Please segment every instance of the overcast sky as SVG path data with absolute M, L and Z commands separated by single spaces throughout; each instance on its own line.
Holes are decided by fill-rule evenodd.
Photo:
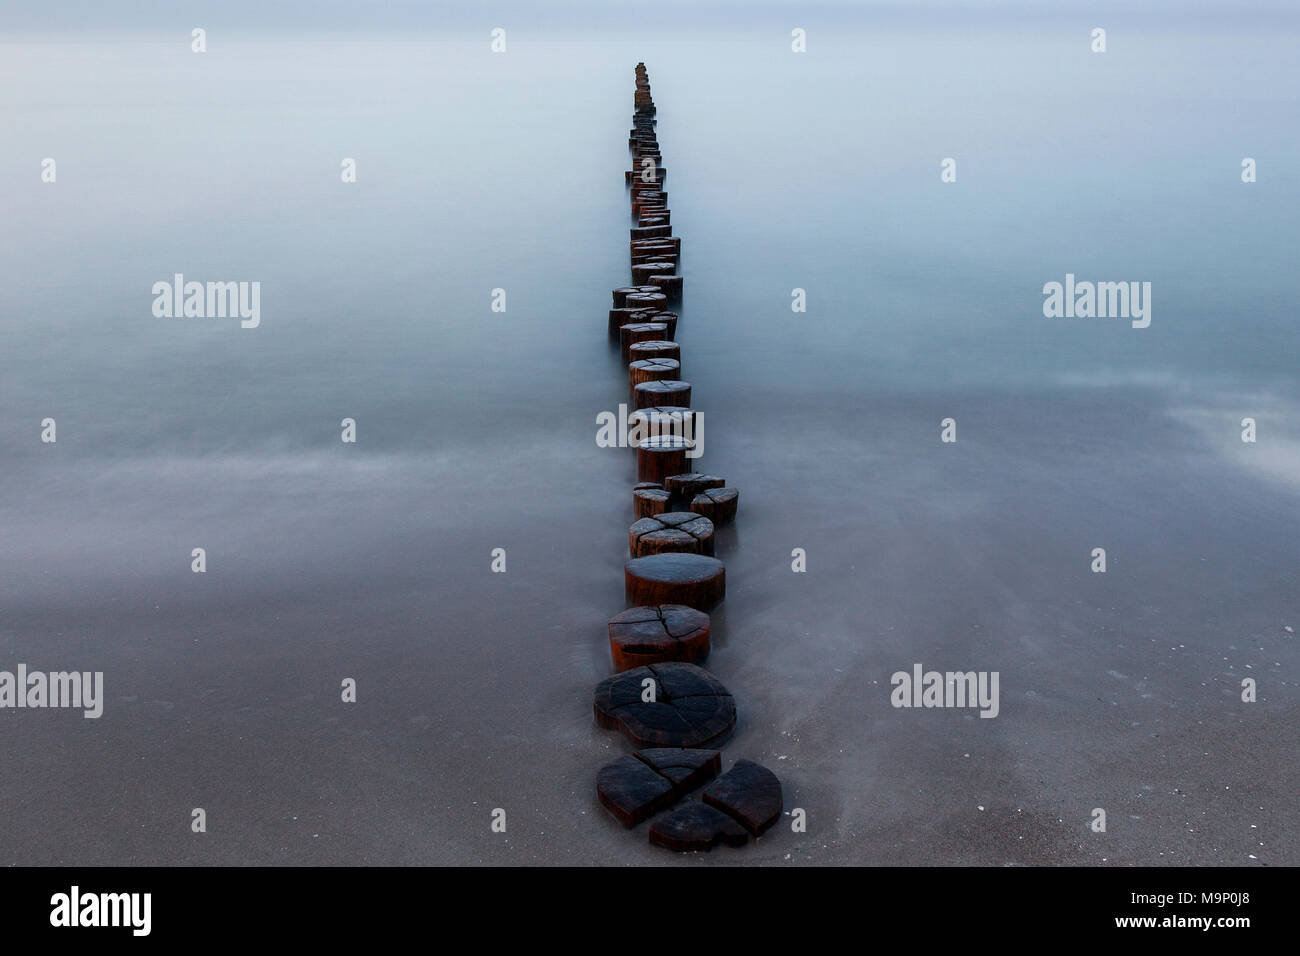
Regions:
M 455 0 L 42 0 L 35 2 L 0 0 L 0 38 L 14 39 L 32 35 L 74 38 L 81 33 L 115 32 L 170 35 L 197 26 L 239 34 L 258 33 L 292 34 L 459 33 L 502 27 L 524 31 L 613 30 L 621 35 L 644 29 L 650 32 L 712 30 L 748 31 L 773 26 L 843 26 L 903 20 L 931 26 L 977 22 L 1001 25 L 1028 24 L 1045 19 L 1105 23 L 1152 21 L 1167 27 L 1215 24 L 1215 28 L 1248 31 L 1270 22 L 1297 20 L 1298 0 L 1005 0 L 816 0 L 812 3 L 783 0 Z

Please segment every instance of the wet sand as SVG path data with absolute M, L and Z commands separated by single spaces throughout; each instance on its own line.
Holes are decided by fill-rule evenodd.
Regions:
M 731 581 L 709 664 L 736 695 L 741 718 L 725 757 L 751 757 L 779 770 L 790 806 L 808 810 L 807 835 L 775 830 L 746 851 L 712 853 L 709 864 L 788 860 L 805 863 L 1295 863 L 1286 835 L 1294 812 L 1285 728 L 1295 716 L 1295 636 L 1285 632 L 1293 533 L 1274 522 L 1286 495 L 1250 484 L 1178 433 L 1083 481 L 1040 429 L 1103 418 L 1106 406 L 1051 405 L 1017 451 L 998 438 L 916 448 L 929 420 L 884 396 L 840 451 L 766 476 L 758 453 L 773 425 L 814 427 L 816 401 L 786 414 L 770 400 L 719 400 L 711 468 L 750 474 L 737 528 L 720 532 Z M 509 518 L 434 525 L 428 503 L 457 484 L 457 468 L 432 466 L 419 478 L 372 480 L 366 493 L 410 510 L 407 525 L 378 535 L 365 514 L 339 520 L 337 502 L 350 496 L 331 482 L 294 497 L 275 476 L 245 489 L 266 524 L 258 567 L 246 566 L 255 542 L 239 543 L 242 571 L 115 581 L 109 592 L 59 598 L 12 613 L 2 646 L 7 660 L 74 661 L 106 671 L 106 715 L 95 722 L 70 713 L 5 713 L 5 749 L 16 769 L 2 795 L 11 863 L 672 863 L 605 815 L 592 793 L 595 770 L 627 747 L 591 722 L 590 690 L 608 671 L 602 624 L 621 605 L 621 539 L 601 532 L 626 520 L 621 500 L 594 509 L 582 490 L 536 514 L 521 495 Z M 1001 715 L 990 721 L 959 711 L 895 710 L 888 705 L 889 675 L 916 662 L 940 668 L 1000 671 Z M 613 486 L 631 466 L 576 439 L 536 451 L 538 487 L 560 488 L 575 467 Z M 1106 575 L 1092 575 L 1078 541 L 1106 540 L 1113 564 Z M 509 488 L 491 480 L 461 498 L 471 516 Z M 1006 414 L 1003 401 L 987 398 L 965 404 L 967 421 Z M 186 830 L 190 807 L 207 809 L 210 834 L 200 839 Z M 1260 703 L 1237 701 L 1242 675 L 1260 680 Z M 507 547 L 508 572 L 487 577 L 492 546 Z M 808 549 L 807 575 L 789 572 L 789 549 Z M 359 703 L 339 703 L 341 678 L 357 679 Z M 488 812 L 507 809 L 507 835 L 489 833 Z M 1108 810 L 1107 834 L 1086 831 L 1095 806 Z M 867 494 L 863 476 L 883 477 L 893 493 Z M 1104 422 L 1079 437 L 1101 440 Z

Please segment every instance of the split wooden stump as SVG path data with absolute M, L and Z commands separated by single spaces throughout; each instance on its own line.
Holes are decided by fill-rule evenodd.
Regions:
M 719 489 L 725 487 L 725 479 L 712 475 L 693 472 L 669 476 L 663 483 L 665 488 L 676 497 L 685 502 L 691 502 L 697 496 L 711 489 Z
M 649 840 L 653 844 L 681 852 L 708 851 L 720 843 L 732 846 L 743 846 L 750 836 L 757 837 L 779 819 L 784 807 L 780 781 L 771 771 L 754 762 L 742 759 L 726 774 L 714 780 L 703 791 L 702 800 L 684 803 L 656 818 L 649 829 Z
M 619 327 L 619 333 L 623 360 L 625 364 L 630 361 L 629 348 L 633 343 L 661 339 L 668 335 L 668 324 L 660 322 L 637 322 L 623 325 Z
M 667 275 L 653 274 L 649 277 L 649 281 L 659 286 L 670 301 L 679 301 L 682 297 L 684 278 L 678 274 Z
M 662 483 L 667 476 L 679 472 L 685 465 L 687 452 L 692 450 L 694 443 L 679 435 L 667 434 L 649 435 L 637 443 L 636 448 L 637 453 L 638 481 Z
M 669 248 L 674 252 L 680 254 L 680 247 L 681 241 L 680 237 L 667 236 L 663 237 L 653 237 L 641 240 L 634 239 L 629 243 L 632 256 L 638 254 L 637 249 L 651 248 L 665 246 Z
M 691 502 L 689 508 L 693 512 L 708 517 L 718 526 L 732 521 L 735 517 L 738 505 L 738 491 L 733 488 L 715 488 L 699 493 Z
M 658 515 L 639 519 L 629 528 L 629 551 L 632 558 L 667 552 L 681 552 L 714 556 L 714 527 L 710 519 L 690 512 L 667 512 Z
M 677 247 L 669 242 L 654 241 L 634 244 L 630 252 L 630 258 L 634 265 L 661 259 L 665 261 L 680 258 L 680 254 Z
M 631 240 L 664 237 L 672 236 L 672 225 L 664 224 L 662 225 L 638 226 L 630 228 L 629 235 Z
M 633 215 L 639 217 L 645 214 L 652 208 L 668 209 L 668 193 L 656 185 L 650 185 L 638 184 L 632 188 L 631 199 L 631 210 Z M 671 245 L 671 237 L 658 236 L 646 238 L 638 241 L 648 244 Z
M 629 355 L 632 362 L 648 359 L 670 359 L 680 361 L 680 346 L 674 341 L 662 340 L 650 340 L 634 343 L 629 349 Z
M 648 408 L 664 405 L 691 406 L 691 383 L 679 380 L 659 380 L 642 383 L 636 386 L 633 391 L 635 396 L 634 407 L 638 409 Z
M 608 327 L 611 332 L 618 330 L 623 325 L 649 322 L 656 313 L 643 309 L 620 307 L 609 310 L 608 317 Z
M 666 311 L 668 297 L 658 290 L 653 292 L 637 292 L 628 294 L 624 299 L 623 308 L 629 308 L 652 312 Z
M 697 424 L 694 409 L 684 406 L 656 406 L 649 408 L 632 410 L 628 415 L 629 435 L 629 447 L 638 448 L 646 439 L 661 435 L 674 435 L 685 438 L 689 436 L 693 439 Z M 663 479 L 653 479 L 662 484 Z
M 662 380 L 680 380 L 680 362 L 671 358 L 644 358 L 631 361 L 628 366 L 629 378 L 629 385 L 635 397 L 635 386 L 648 382 Z M 629 356 L 632 357 L 632 349 L 629 347 Z
M 630 185 L 634 182 L 644 182 L 645 169 L 641 167 L 639 163 L 634 164 L 637 168 L 630 170 L 625 170 L 625 185 Z M 656 165 L 650 172 L 652 177 L 651 182 L 662 182 L 666 180 L 667 174 L 667 169 L 663 166 Z M 629 137 L 629 145 L 634 145 L 633 138 Z
M 641 191 L 632 198 L 631 207 L 632 214 L 639 218 L 645 216 L 653 215 L 665 218 L 671 224 L 671 211 L 667 204 L 666 193 Z M 672 251 L 671 245 L 663 245 L 662 248 Z
M 626 296 L 639 293 L 652 293 L 661 291 L 657 286 L 647 285 L 642 286 L 635 286 L 623 287 L 612 290 L 612 308 L 619 309 L 626 307 Z
M 687 453 L 693 449 L 694 443 L 681 435 L 671 434 L 652 434 L 636 442 L 638 476 L 638 481 L 662 483 L 667 476 L 680 471 L 687 459 Z
M 612 659 L 616 670 L 620 672 L 644 665 L 674 661 L 695 662 L 706 658 L 710 647 L 710 620 L 707 614 L 682 605 L 634 606 L 609 620 L 608 631 Z
M 631 266 L 633 280 L 639 284 L 650 284 L 649 279 L 651 275 L 673 276 L 677 268 L 674 263 L 662 260 L 638 264 Z
M 715 781 L 704 791 L 702 798 L 704 802 L 719 809 L 742 825 L 750 834 L 757 836 L 770 827 L 779 819 L 783 808 L 783 797 L 780 781 L 770 770 L 752 761 L 741 759 L 723 776 Z
M 597 795 L 602 805 L 626 827 L 631 828 L 671 804 L 703 783 L 715 777 L 720 770 L 721 754 L 715 750 L 668 748 L 651 748 L 620 757 L 601 768 L 597 776 Z
M 653 482 L 640 482 L 633 488 L 634 506 L 634 513 L 638 519 L 648 517 L 667 512 L 671 496 L 660 484 Z
M 659 311 L 661 312 L 647 313 L 648 318 L 644 321 L 665 324 L 667 328 L 664 338 L 669 340 L 673 340 L 675 336 L 678 320 L 678 313 L 670 311 Z
M 656 312 L 648 310 L 623 308 L 609 310 L 609 328 L 612 333 L 620 329 L 625 325 L 657 322 L 666 326 L 663 338 L 672 340 L 675 333 L 678 316 L 676 312 Z
M 724 813 L 707 804 L 693 801 L 682 804 L 670 812 L 655 819 L 649 830 L 649 840 L 652 844 L 680 852 L 707 852 L 720 843 L 735 847 L 743 846 L 747 843 L 749 835 L 745 829 Z
M 736 718 L 735 701 L 724 686 L 703 668 L 691 663 L 669 662 L 633 668 L 607 678 L 597 686 L 594 701 L 595 718 L 601 727 L 620 731 L 635 747 L 709 747 L 724 740 L 732 731 Z
M 632 267 L 659 262 L 671 262 L 675 265 L 678 258 L 677 254 L 664 250 L 654 250 L 651 254 L 636 255 L 631 257 L 630 264 Z

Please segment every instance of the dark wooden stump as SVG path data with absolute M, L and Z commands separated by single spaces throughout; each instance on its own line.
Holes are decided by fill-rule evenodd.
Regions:
M 650 276 L 649 280 L 663 289 L 663 294 L 671 301 L 679 301 L 682 297 L 684 286 L 684 277 L 680 275 L 666 275 L 657 273 Z
M 690 511 L 710 518 L 717 525 L 722 525 L 734 519 L 737 512 L 738 502 L 738 491 L 733 488 L 717 488 L 703 492 L 691 500 Z
M 650 748 L 637 751 L 634 755 L 648 764 L 653 769 L 670 780 L 679 794 L 684 795 L 717 775 L 721 768 L 721 753 L 715 750 L 683 748 Z
M 702 555 L 677 553 L 663 553 L 640 558 L 629 559 L 625 564 L 625 595 L 629 604 L 638 605 L 681 604 L 707 612 L 725 598 L 725 565 L 718 559 Z
M 632 558 L 664 552 L 688 552 L 712 556 L 714 552 L 714 526 L 709 519 L 691 512 L 669 512 L 640 519 L 629 528 L 629 548 Z
M 631 201 L 631 211 L 634 216 L 641 217 L 649 215 L 666 215 L 671 224 L 671 210 L 667 203 L 664 192 L 652 192 L 640 191 Z
M 656 286 L 648 285 L 643 286 L 632 286 L 619 288 L 612 291 L 612 309 L 621 309 L 627 307 L 625 300 L 628 295 L 640 293 L 653 293 L 661 291 Z
M 658 259 L 668 260 L 680 258 L 680 253 L 671 244 L 654 244 L 640 245 L 630 249 L 630 263 L 641 264 Z
M 626 827 L 631 828 L 715 776 L 720 771 L 721 755 L 717 750 L 666 748 L 651 748 L 620 757 L 601 768 L 597 776 L 597 793 L 599 801 Z
M 672 229 L 671 225 L 666 225 L 644 226 L 637 226 L 630 229 L 629 235 L 631 240 L 672 236 Z
M 667 477 L 662 485 L 679 500 L 686 502 L 692 502 L 695 497 L 708 490 L 721 488 L 725 487 L 725 480 L 717 476 L 692 472 Z
M 630 265 L 634 267 L 638 265 L 648 264 L 660 262 L 671 262 L 676 266 L 677 255 L 673 253 L 661 250 L 657 250 L 651 255 L 633 256 L 630 261 Z M 666 303 L 668 299 L 668 294 L 661 291 L 665 298 L 665 303 L 659 308 L 667 308 Z
M 639 251 L 635 252 L 629 250 L 631 255 L 646 255 L 648 250 L 658 250 L 670 254 L 677 255 L 678 251 L 668 237 L 659 239 L 645 240 L 644 245 L 638 246 Z M 632 215 L 638 218 L 653 212 L 655 208 L 667 209 L 667 207 L 656 197 L 645 194 L 650 197 L 651 201 L 637 199 L 632 202 Z
M 750 833 L 757 836 L 778 821 L 783 809 L 783 798 L 781 784 L 775 774 L 761 765 L 741 758 L 726 774 L 708 786 L 702 796 L 704 802 L 721 810 L 740 824 Z
M 674 275 L 676 268 L 673 262 L 657 261 L 633 265 L 631 269 L 634 282 L 641 284 L 649 284 L 649 276 L 654 275 Z
M 724 813 L 704 803 L 689 801 L 655 819 L 649 830 L 649 840 L 652 844 L 679 852 L 707 852 L 720 843 L 735 847 L 743 846 L 748 840 L 748 832 Z
M 661 312 L 647 313 L 647 318 L 642 321 L 662 323 L 667 326 L 666 332 L 664 338 L 671 340 L 674 339 L 679 316 L 678 313 L 669 311 L 668 312 L 660 311 Z
M 687 459 L 686 452 L 691 449 L 693 444 L 681 436 L 660 434 L 648 437 L 636 445 L 638 465 L 638 480 L 648 482 L 662 482 L 667 475 L 679 472 Z
M 668 193 L 657 184 L 645 184 L 637 182 L 632 185 L 630 192 L 630 201 L 632 205 L 632 213 L 639 214 L 639 205 L 643 203 L 661 205 L 666 208 L 668 203 Z M 657 237 L 646 237 L 652 239 Z
M 666 236 L 668 237 L 649 238 L 631 241 L 629 246 L 631 255 L 639 254 L 635 251 L 639 248 L 648 248 L 665 245 L 671 247 L 672 251 L 680 255 L 681 251 L 681 237 Z
M 652 321 L 652 317 L 658 313 L 647 310 L 622 307 L 609 310 L 608 317 L 608 328 L 612 331 L 617 330 L 624 325 Z
M 680 346 L 674 341 L 660 339 L 638 342 L 629 347 L 629 356 L 632 362 L 649 359 L 672 359 L 680 362 Z
M 671 254 L 666 258 L 660 253 L 652 257 L 633 257 L 630 264 L 632 268 L 642 265 L 646 265 L 669 261 L 675 265 L 677 256 Z M 660 310 L 670 308 L 668 303 L 677 301 L 680 297 L 675 294 L 670 294 L 665 288 L 670 287 L 675 283 L 669 282 L 659 287 L 665 298 L 664 304 L 660 306 Z M 670 275 L 666 278 L 675 279 L 677 275 Z M 656 271 L 655 275 L 664 275 Z
M 625 364 L 630 361 L 629 348 L 633 343 L 661 339 L 668 334 L 668 324 L 659 322 L 628 323 L 619 328 L 622 356 Z
M 638 519 L 648 517 L 667 512 L 671 496 L 666 490 L 650 482 L 646 482 L 635 487 L 633 492 L 634 498 L 634 513 Z
M 640 359 L 631 361 L 628 366 L 629 374 L 629 387 L 634 390 L 637 385 L 647 382 L 661 380 L 678 380 L 680 376 L 680 362 L 674 359 L 657 359 Z M 629 352 L 630 358 L 632 351 L 630 347 Z
M 676 265 L 674 260 L 675 254 L 671 254 L 657 262 L 650 261 L 638 263 L 633 266 L 634 271 L 639 268 L 643 270 L 649 270 L 657 264 L 661 267 L 652 271 L 667 276 L 672 276 L 676 274 Z M 647 281 L 638 280 L 639 284 L 655 284 Z M 658 294 L 664 295 L 666 300 L 666 295 L 662 291 Z
M 639 384 L 634 390 L 635 399 L 633 407 L 640 409 L 663 405 L 691 406 L 691 386 L 689 382 L 677 380 L 660 380 Z
M 643 264 L 658 260 L 676 263 L 681 254 L 668 244 L 660 244 L 642 247 L 630 251 L 630 264 L 636 265 Z
M 724 740 L 732 731 L 736 718 L 735 704 L 731 695 L 717 679 L 696 664 L 668 662 L 634 668 L 607 678 L 596 687 L 594 710 L 597 723 L 604 728 L 618 730 L 636 747 L 709 747 Z M 643 700 L 643 694 L 646 681 L 653 681 L 653 701 Z
M 633 170 L 625 170 L 625 185 L 630 185 L 634 182 L 641 182 L 643 171 L 638 164 Z M 656 165 L 653 174 L 658 182 L 662 183 L 666 180 L 667 174 L 667 170 L 665 166 Z M 632 145 L 631 137 L 628 145 Z
M 638 292 L 627 295 L 622 308 L 631 309 L 637 309 L 649 312 L 659 312 L 667 309 L 667 296 L 657 290 L 653 292 Z
M 666 261 L 670 259 L 676 262 L 680 260 L 681 254 L 680 250 L 666 245 L 635 247 L 629 250 L 629 265 L 643 265 L 653 261 Z
M 670 805 L 676 799 L 671 781 L 654 771 L 643 761 L 630 754 L 618 758 L 598 771 L 596 785 L 598 798 L 603 806 L 626 827 L 630 828 Z
M 689 432 L 693 439 L 695 424 L 695 411 L 689 407 L 675 406 L 657 406 L 653 408 L 633 410 L 628 414 L 629 438 L 629 446 L 637 448 L 644 439 L 658 435 L 672 435 L 685 438 Z
M 634 607 L 615 616 L 609 621 L 608 632 L 612 658 L 615 670 L 621 672 L 635 667 L 671 661 L 695 662 L 706 658 L 710 647 L 710 620 L 708 614 L 680 605 Z

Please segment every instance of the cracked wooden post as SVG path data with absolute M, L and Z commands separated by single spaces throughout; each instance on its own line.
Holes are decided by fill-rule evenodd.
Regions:
M 629 363 L 629 386 L 635 402 L 635 390 L 638 385 L 652 381 L 665 380 L 676 380 L 680 378 L 680 362 L 674 359 L 660 358 L 634 360 Z

